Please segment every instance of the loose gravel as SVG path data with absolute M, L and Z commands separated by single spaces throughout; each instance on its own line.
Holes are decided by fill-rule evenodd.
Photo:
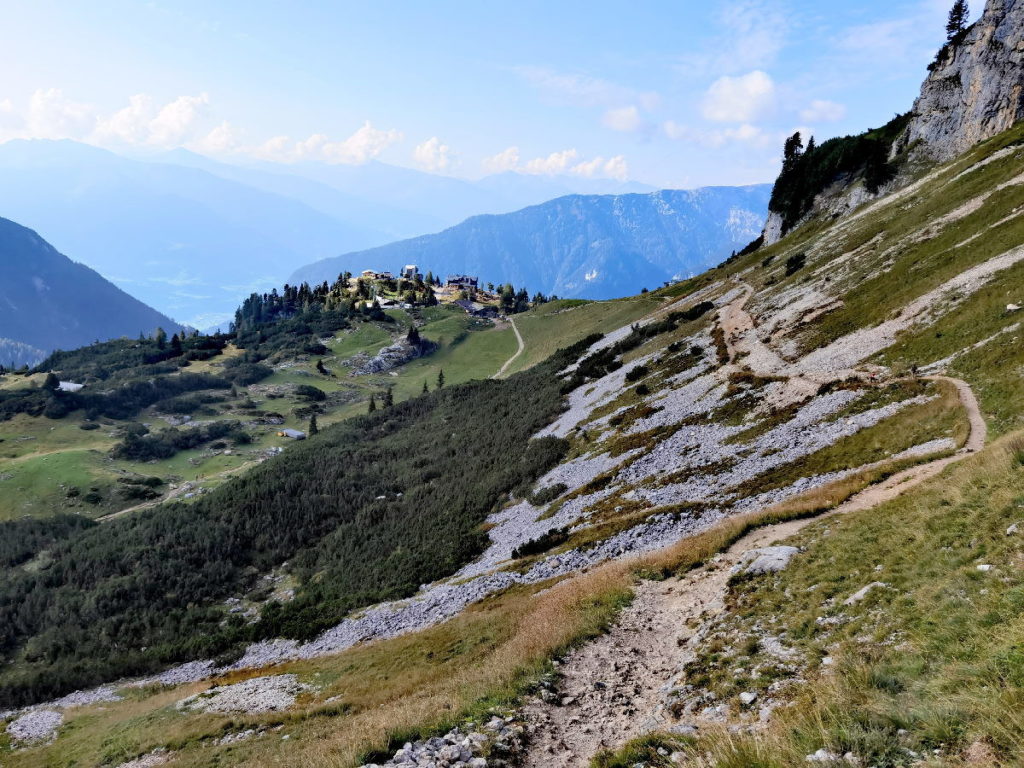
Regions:
M 294 674 L 258 677 L 235 684 L 214 687 L 208 690 L 181 700 L 175 705 L 179 710 L 224 713 L 263 713 L 288 710 L 292 706 L 300 693 L 310 690 L 310 686 L 300 683 Z

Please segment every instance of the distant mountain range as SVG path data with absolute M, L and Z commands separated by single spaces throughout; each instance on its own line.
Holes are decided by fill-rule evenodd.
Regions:
M 743 187 L 712 187 L 689 191 L 666 190 L 645 194 L 566 196 L 508 214 L 475 216 L 437 234 L 427 235 L 318 261 L 294 272 L 290 282 L 334 280 L 342 271 L 358 272 L 366 268 L 394 270 L 409 262 L 436 273 L 467 273 L 495 283 L 510 283 L 562 297 L 612 298 L 659 286 L 663 281 L 695 274 L 717 263 L 758 236 L 766 217 L 771 184 Z
M 169 334 L 182 330 L 180 325 L 124 292 L 91 269 L 64 256 L 35 232 L 14 222 L 0 218 L 0 365 L 36 364 L 53 348 L 73 349 L 98 340 L 152 333 L 158 326 Z
M 244 295 L 280 284 L 296 267 L 324 258 L 450 227 L 474 214 L 507 212 L 570 193 L 646 192 L 651 189 L 640 184 L 569 177 L 538 177 L 507 173 L 471 182 L 373 162 L 358 166 L 345 165 L 252 163 L 246 166 L 222 163 L 181 149 L 133 160 L 92 146 L 69 141 L 17 140 L 0 145 L 0 213 L 42 232 L 60 250 L 71 254 L 147 303 L 180 320 L 201 328 L 227 320 Z

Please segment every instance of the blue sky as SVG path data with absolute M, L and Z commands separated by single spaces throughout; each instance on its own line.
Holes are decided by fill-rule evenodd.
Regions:
M 818 3 L 777 0 L 497 2 L 266 2 L 33 1 L 9 3 L 0 32 L 0 137 L 72 138 L 135 154 L 181 146 L 224 159 L 356 163 L 377 160 L 465 178 L 501 171 L 630 179 L 662 188 L 772 181 L 784 136 L 799 128 L 823 138 L 875 127 L 911 105 L 931 56 L 941 43 L 950 0 L 870 0 Z

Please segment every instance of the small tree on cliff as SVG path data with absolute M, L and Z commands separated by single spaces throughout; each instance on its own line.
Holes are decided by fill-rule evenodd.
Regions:
M 946 29 L 947 33 L 947 43 L 955 45 L 961 42 L 967 27 L 967 23 L 969 16 L 969 8 L 967 0 L 956 0 L 949 13 Z

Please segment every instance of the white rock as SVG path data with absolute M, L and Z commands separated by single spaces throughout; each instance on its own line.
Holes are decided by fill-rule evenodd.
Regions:
M 746 691 L 739 694 L 739 698 L 741 702 L 744 706 L 748 706 L 752 704 L 757 699 L 758 695 L 756 692 L 746 692 Z
M 1020 522 L 1010 525 L 1006 530 L 1006 535 L 1008 536 L 1016 534 L 1019 532 L 1021 524 Z
M 837 761 L 841 759 L 839 755 L 823 748 L 813 753 L 806 756 L 805 761 L 812 763 L 824 763 Z
M 983 572 L 988 572 L 992 570 L 994 566 L 990 564 L 980 564 L 976 566 L 976 570 Z
M 889 586 L 888 584 L 876 581 L 869 584 L 859 590 L 846 599 L 843 603 L 843 605 L 849 606 L 857 603 L 864 599 L 871 590 L 878 588 L 885 588 Z
M 799 549 L 791 546 L 773 546 L 749 550 L 744 553 L 739 562 L 731 569 L 731 573 L 744 573 L 752 575 L 758 575 L 777 572 L 784 570 L 795 555 L 799 553 Z

